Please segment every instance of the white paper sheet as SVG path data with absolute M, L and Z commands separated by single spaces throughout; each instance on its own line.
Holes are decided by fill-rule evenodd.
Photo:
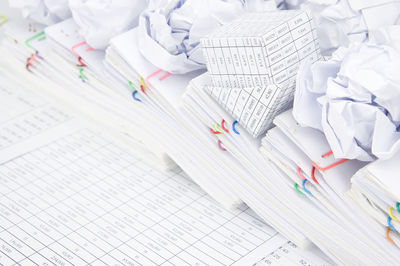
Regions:
M 132 153 L 117 146 L 98 133 L 87 129 L 82 129 L 48 144 L 7 163 L 0 165 L 0 173 L 4 182 L 0 189 L 0 261 L 5 265 L 12 265 L 16 263 L 23 265 L 54 263 L 58 265 L 115 265 L 119 264 L 146 265 L 158 264 L 179 265 L 192 264 L 226 265 L 242 261 L 248 254 L 252 254 L 254 263 L 273 253 L 281 252 L 288 260 L 301 264 L 302 260 L 313 263 L 314 255 L 302 256 L 297 252 L 282 253 L 281 249 L 287 247 L 287 241 L 255 216 L 246 208 L 230 211 L 224 210 L 181 172 L 163 174 L 151 168 Z M 316 257 L 315 264 L 322 265 Z

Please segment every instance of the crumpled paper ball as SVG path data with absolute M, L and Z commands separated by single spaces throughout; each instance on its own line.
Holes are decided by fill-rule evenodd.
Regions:
M 147 0 L 69 0 L 69 2 L 73 18 L 80 28 L 80 33 L 85 39 L 90 46 L 96 49 L 105 49 L 108 45 L 111 38 L 137 26 L 140 13 L 147 7 Z
M 298 73 L 293 114 L 297 121 L 303 126 L 309 126 L 323 131 L 335 156 L 339 158 L 357 159 L 364 161 L 371 161 L 377 158 L 385 159 L 391 157 L 393 153 L 400 149 L 400 68 L 400 26 L 393 26 L 371 33 L 371 41 L 364 43 L 353 43 L 347 48 L 341 48 L 336 51 L 331 59 L 325 62 L 318 62 L 312 65 L 302 65 Z
M 24 18 L 29 18 L 41 24 L 47 25 L 51 25 L 57 23 L 70 17 L 71 13 L 68 4 L 68 0 L 9 0 L 9 6 L 13 8 L 18 8 L 22 10 L 22 14 Z

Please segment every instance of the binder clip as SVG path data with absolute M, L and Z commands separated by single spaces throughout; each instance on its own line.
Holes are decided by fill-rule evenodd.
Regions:
M 311 172 L 311 177 L 313 181 L 317 184 L 319 184 L 315 176 L 315 171 L 316 169 L 313 165 Z
M 232 128 L 233 132 L 239 135 L 241 134 L 236 130 L 236 124 L 238 124 L 238 121 L 234 121 L 232 125 Z
M 86 67 L 86 66 L 82 61 L 82 59 L 80 55 L 77 60 L 79 64 L 76 65 L 79 67 Z
M 386 237 L 389 242 L 393 244 L 395 244 L 393 240 L 390 238 L 389 234 L 391 230 L 390 227 L 387 227 L 386 232 Z
M 210 131 L 211 133 L 216 135 L 219 134 L 223 133 L 218 124 L 219 123 L 215 123 L 214 126 L 215 130 L 211 128 L 210 127 Z
M 229 131 L 230 130 L 226 129 L 225 125 L 225 121 L 226 120 L 222 119 L 221 124 L 222 129 L 227 133 L 229 133 Z
M 0 20 L 1 18 L 0 23 L 0 25 L 4 24 L 7 20 L 7 16 L 2 14 L 0 14 Z
M 155 76 L 164 71 L 161 69 L 159 69 L 155 71 L 145 78 L 145 82 L 150 88 L 154 88 L 150 82 L 149 83 L 149 79 L 150 79 Z M 172 74 L 170 73 L 165 71 L 164 70 L 165 74 L 158 79 L 161 81 L 163 80 Z
M 79 77 L 81 78 L 82 82 L 86 83 L 85 79 L 86 81 L 88 78 L 83 74 L 83 70 L 85 69 L 81 68 L 80 67 L 79 73 L 80 73 Z
M 397 201 L 396 206 L 397 210 L 400 215 L 400 203 L 398 202 Z
M 142 102 L 142 100 L 136 97 L 136 94 L 139 92 L 136 90 L 132 92 L 132 96 L 135 101 Z
M 30 45 L 30 42 L 40 37 L 42 37 L 39 39 L 45 38 L 45 33 L 46 32 L 42 31 L 38 33 L 25 40 L 25 46 L 30 49 L 35 50 L 35 48 Z
M 147 86 L 142 77 L 140 77 L 139 80 L 140 84 L 140 88 L 143 93 L 146 94 L 145 88 L 147 87 Z
M 223 132 L 216 131 L 211 128 L 209 129 L 211 133 L 215 135 L 220 134 Z
M 311 195 L 311 193 L 305 186 L 305 185 L 308 180 L 306 179 L 304 179 L 302 183 L 302 187 L 305 192 L 310 195 Z
M 42 60 L 45 59 L 43 57 L 39 55 L 39 51 L 36 50 L 35 55 L 36 57 Z
M 227 151 L 223 146 L 222 148 L 222 144 L 221 140 L 218 140 L 218 145 L 219 149 L 223 151 Z
M 298 165 L 297 170 L 297 175 L 298 175 L 300 179 L 304 180 L 307 178 L 302 174 L 302 170 Z
M 392 231 L 396 232 L 397 231 L 393 226 L 391 223 L 392 218 L 390 217 L 392 216 L 388 216 L 387 221 L 388 226 Z
M 326 171 L 330 169 L 347 161 L 349 159 L 342 159 L 340 160 L 335 162 L 329 165 L 324 167 L 320 166 L 316 163 L 313 160 L 312 164 L 313 168 L 312 166 L 311 176 L 313 181 L 317 184 L 319 184 L 315 176 L 315 170 L 317 169 L 322 172 Z M 332 150 L 328 152 L 320 156 L 323 158 L 333 155 L 333 151 Z
M 33 66 L 31 62 L 30 63 L 31 59 L 32 58 L 28 57 L 26 63 L 26 70 L 30 72 L 32 72 L 30 69 L 31 66 Z
M 33 61 L 37 63 L 39 62 L 35 57 L 33 53 L 30 55 L 31 56 L 27 58 L 26 63 L 26 68 L 29 72 L 33 72 L 30 70 L 30 66 L 31 67 L 33 66 L 32 61 Z
M 136 94 L 139 92 L 135 89 L 137 88 L 134 88 L 132 82 L 130 81 L 128 81 L 128 85 L 129 87 L 132 91 L 132 97 L 135 101 L 142 102 L 142 100 L 136 97 Z
M 301 195 L 304 195 L 304 193 L 299 190 L 298 185 L 297 183 L 294 183 L 294 187 L 296 192 Z
M 393 216 L 392 210 L 393 212 L 393 208 L 391 205 L 388 210 L 389 216 L 389 217 L 395 221 L 400 222 L 400 221 L 397 217 Z
M 347 161 L 349 159 L 342 159 L 338 161 L 333 163 L 330 165 L 323 167 L 319 166 L 318 164 L 313 161 L 312 164 L 314 167 L 320 171 L 326 171 L 330 169 Z M 330 151 L 320 156 L 324 158 L 330 156 L 334 154 L 332 153 L 334 152 Z
M 84 41 L 79 43 L 71 47 L 71 51 L 74 55 L 78 55 L 78 53 L 74 50 L 81 46 L 86 45 L 88 44 L 86 43 L 88 42 Z M 91 47 L 89 47 L 85 50 L 88 51 L 92 51 L 95 50 Z

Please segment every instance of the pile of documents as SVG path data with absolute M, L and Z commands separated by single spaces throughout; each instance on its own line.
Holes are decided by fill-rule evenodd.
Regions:
M 67 0 L 56 3 L 39 0 L 37 4 L 9 1 L 22 10 L 25 18 L 2 23 L 0 76 L 0 180 L 5 186 L 0 189 L 0 245 L 0 264 L 41 264 L 50 262 L 61 265 L 173 264 L 247 265 L 282 264 L 343 265 L 396 264 L 400 251 L 400 196 L 396 180 L 399 156 L 400 122 L 399 99 L 400 37 L 399 1 L 382 1 L 378 4 L 350 0 L 328 1 L 310 1 L 208 0 L 201 3 L 195 0 L 108 1 Z M 379 14 L 388 11 L 387 18 Z

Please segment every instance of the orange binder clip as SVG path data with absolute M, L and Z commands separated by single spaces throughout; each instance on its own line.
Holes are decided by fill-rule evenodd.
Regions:
M 391 230 L 390 227 L 387 227 L 386 232 L 386 237 L 389 242 L 393 244 L 395 244 L 395 242 L 390 238 L 389 234 Z

